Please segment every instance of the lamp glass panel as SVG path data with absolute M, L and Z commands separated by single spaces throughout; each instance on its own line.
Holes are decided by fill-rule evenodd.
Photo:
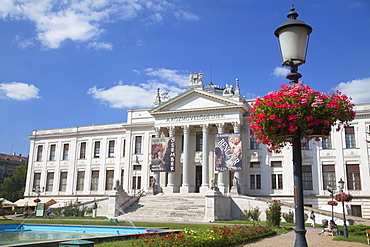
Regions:
M 279 36 L 279 40 L 283 59 L 283 63 L 284 62 L 290 59 L 299 59 L 298 61 L 294 61 L 294 64 L 298 66 L 304 63 L 306 51 L 307 43 L 307 29 L 303 27 L 288 27 L 281 30 Z

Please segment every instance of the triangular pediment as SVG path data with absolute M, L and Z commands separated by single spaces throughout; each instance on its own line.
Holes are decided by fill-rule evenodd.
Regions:
M 191 111 L 201 111 L 218 109 L 234 107 L 240 107 L 244 108 L 245 104 L 234 100 L 211 93 L 205 92 L 201 90 L 193 89 L 187 91 L 160 105 L 152 109 L 150 113 L 154 115 L 157 114 L 163 113 Z

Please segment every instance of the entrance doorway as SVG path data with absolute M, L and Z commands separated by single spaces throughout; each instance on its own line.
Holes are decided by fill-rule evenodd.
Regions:
M 196 181 L 195 192 L 198 193 L 199 193 L 200 188 L 202 183 L 202 166 L 196 166 L 195 181 Z

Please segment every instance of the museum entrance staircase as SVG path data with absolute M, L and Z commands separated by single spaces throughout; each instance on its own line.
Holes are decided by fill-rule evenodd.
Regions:
M 204 195 L 195 194 L 185 195 L 166 195 L 160 194 L 158 195 L 147 195 L 142 197 L 123 211 L 126 214 L 116 217 L 121 221 L 129 220 L 138 222 L 142 221 L 149 222 L 169 222 L 176 221 L 187 222 L 185 221 L 194 222 L 203 222 L 205 215 L 205 199 Z

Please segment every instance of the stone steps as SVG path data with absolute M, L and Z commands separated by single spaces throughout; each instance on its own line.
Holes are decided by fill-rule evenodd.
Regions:
M 142 197 L 136 202 L 131 205 L 131 206 L 124 210 L 125 213 L 126 214 L 118 217 L 123 219 L 127 218 L 133 221 L 164 221 L 168 222 L 175 221 L 204 221 L 205 211 L 205 200 L 204 196 L 169 196 L 157 195 L 155 196 L 146 196 Z

